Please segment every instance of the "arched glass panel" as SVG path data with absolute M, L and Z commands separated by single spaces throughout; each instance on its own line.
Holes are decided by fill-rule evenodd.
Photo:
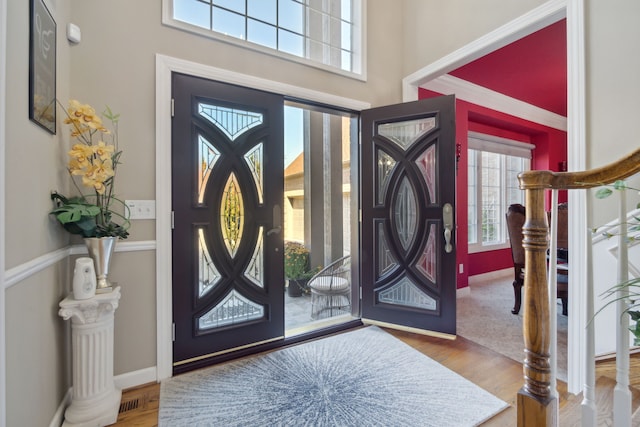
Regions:
M 434 223 L 429 226 L 429 233 L 424 251 L 416 265 L 417 269 L 425 275 L 431 282 L 436 283 L 436 243 L 435 239 L 436 231 L 436 227 Z
M 221 276 L 212 259 L 207 248 L 203 228 L 197 228 L 198 236 L 198 256 L 199 268 L 198 287 L 199 289 L 198 296 L 202 297 L 210 292 L 220 280 Z
M 263 115 L 259 113 L 249 111 L 239 110 L 213 105 L 198 103 L 198 113 L 217 127 L 232 141 L 236 139 L 241 135 L 251 129 L 263 123 Z
M 400 281 L 388 289 L 379 292 L 378 298 L 381 303 L 385 303 L 397 305 L 413 307 L 428 310 L 436 310 L 437 306 L 437 301 L 433 298 L 425 293 L 413 283 L 407 277 L 403 277 Z
M 264 288 L 264 256 L 263 249 L 264 245 L 263 238 L 263 231 L 264 227 L 260 226 L 259 229 L 257 242 L 251 259 L 244 273 L 244 276 L 257 286 Z
M 241 190 L 234 173 L 231 173 L 224 188 L 220 212 L 220 216 L 222 233 L 226 248 L 232 258 L 235 257 L 242 235 L 245 215 Z
M 378 259 L 378 277 L 381 277 L 385 274 L 390 271 L 397 266 L 397 262 L 391 251 L 389 249 L 387 241 L 384 230 L 384 223 L 380 221 L 377 225 L 377 237 Z
M 234 289 L 228 293 L 222 301 L 202 316 L 198 318 L 198 326 L 199 330 L 209 330 L 226 326 L 254 320 L 264 317 L 264 307 L 250 300 L 238 292 Z
M 382 205 L 384 198 L 390 176 L 396 164 L 396 160 L 392 158 L 389 154 L 379 149 L 376 152 L 377 156 L 377 203 Z
M 415 236 L 417 225 L 417 201 L 412 187 L 407 177 L 404 176 L 399 187 L 394 206 L 394 219 L 397 235 L 405 251 L 409 249 L 409 247 Z
M 263 201 L 263 144 L 259 143 L 251 150 L 244 155 L 244 158 L 250 170 L 255 183 L 258 196 L 258 200 L 261 205 Z
M 209 177 L 214 166 L 220 157 L 220 154 L 212 144 L 201 135 L 198 135 L 198 163 L 200 166 L 197 171 L 198 177 L 198 204 L 202 204 L 204 200 L 204 196 Z
M 436 179 L 436 149 L 435 145 L 431 145 L 420 155 L 416 161 L 416 163 L 422 174 L 427 187 L 429 199 L 429 203 L 433 204 L 437 203 L 435 187 Z
M 392 141 L 401 148 L 406 151 L 411 145 L 432 129 L 434 129 L 436 124 L 434 117 L 392 123 L 378 124 L 378 134 L 383 136 Z

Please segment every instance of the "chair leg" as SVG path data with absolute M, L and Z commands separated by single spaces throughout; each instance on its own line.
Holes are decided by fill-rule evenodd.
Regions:
M 511 310 L 512 314 L 516 315 L 519 313 L 521 306 L 522 294 L 521 290 L 522 288 L 522 284 L 519 280 L 514 280 L 513 283 L 515 302 L 513 309 Z
M 562 306 L 562 315 L 567 316 L 568 314 L 568 299 L 567 297 L 563 297 L 561 298 Z

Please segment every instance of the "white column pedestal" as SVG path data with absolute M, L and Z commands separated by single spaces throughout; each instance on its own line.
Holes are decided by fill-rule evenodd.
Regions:
M 115 423 L 117 419 L 121 397 L 121 391 L 115 387 L 113 376 L 114 316 L 121 295 L 119 286 L 109 293 L 98 294 L 87 300 L 75 300 L 71 294 L 60 303 L 59 315 L 66 320 L 71 319 L 72 335 L 72 364 L 73 375 L 72 402 L 65 412 L 65 421 L 62 427 L 100 427 Z

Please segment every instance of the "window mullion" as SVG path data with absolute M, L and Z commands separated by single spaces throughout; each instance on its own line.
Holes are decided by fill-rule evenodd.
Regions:
M 500 155 L 501 164 L 500 165 L 500 195 L 501 193 L 500 202 L 500 212 L 506 212 L 507 185 L 506 177 L 507 177 L 507 155 Z M 500 225 L 499 229 L 500 231 L 500 235 L 499 240 L 501 243 L 506 241 L 506 230 L 504 218 L 501 216 L 499 216 L 500 220 Z
M 483 190 L 482 170 L 483 166 L 482 157 L 482 152 L 478 150 L 475 150 L 476 156 L 476 225 L 476 241 L 478 245 L 482 246 L 483 242 L 482 228 L 483 226 L 483 196 L 482 198 Z
M 249 13 L 248 6 L 248 1 L 250 0 L 245 0 L 245 13 L 244 18 L 245 28 L 244 32 L 245 36 L 245 40 L 249 41 L 249 30 L 248 28 L 249 18 L 248 11 Z

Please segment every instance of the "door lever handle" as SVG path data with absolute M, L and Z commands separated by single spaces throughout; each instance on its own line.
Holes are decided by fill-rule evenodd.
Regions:
M 444 247 L 446 253 L 451 253 L 453 249 L 451 238 L 453 226 L 453 211 L 452 207 L 450 203 L 446 203 L 443 207 L 443 225 L 444 231 L 445 249 Z

